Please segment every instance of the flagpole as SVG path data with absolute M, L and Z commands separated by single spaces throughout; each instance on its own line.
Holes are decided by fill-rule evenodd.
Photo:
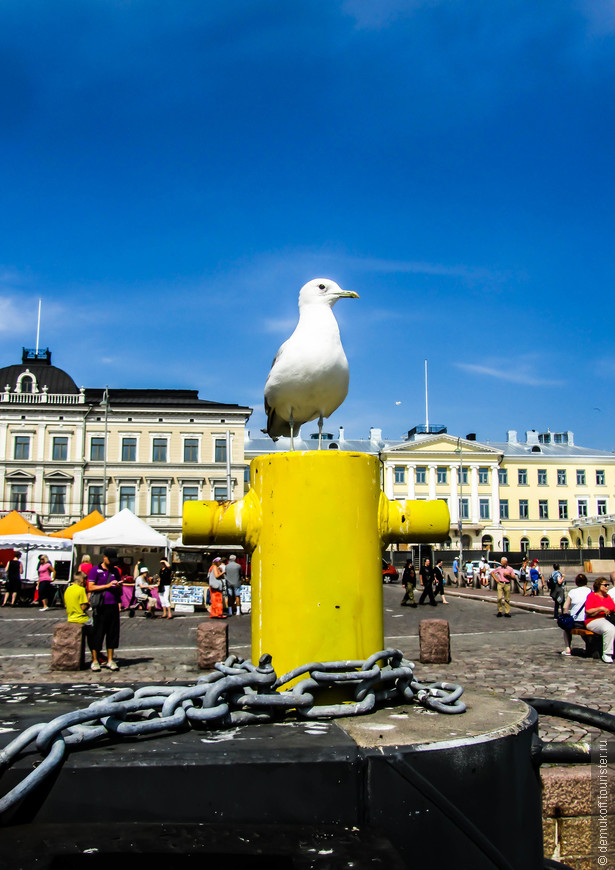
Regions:
M 40 331 L 41 309 L 42 298 L 39 298 L 38 311 L 37 329 L 36 342 L 36 355 L 38 358 L 39 343 Z

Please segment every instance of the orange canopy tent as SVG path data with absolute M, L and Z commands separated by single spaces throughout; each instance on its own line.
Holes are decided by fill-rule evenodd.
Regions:
M 61 531 L 51 533 L 49 537 L 56 537 L 72 539 L 74 534 L 74 533 L 91 528 L 105 521 L 104 518 L 98 510 L 94 510 L 84 518 Z
M 16 510 L 13 510 L 0 520 L 0 535 L 11 535 L 32 534 L 45 536 L 45 534 L 26 519 Z

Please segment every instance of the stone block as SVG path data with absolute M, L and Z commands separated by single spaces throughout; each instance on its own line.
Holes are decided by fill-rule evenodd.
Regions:
M 442 619 L 426 619 L 419 622 L 420 663 L 449 663 L 451 660 L 450 649 L 450 628 L 448 620 Z
M 589 765 L 544 768 L 540 771 L 543 790 L 543 815 L 549 817 L 574 817 L 590 815 L 597 810 L 591 806 L 591 769 Z
M 76 671 L 84 667 L 85 661 L 85 639 L 83 627 L 79 624 L 64 622 L 54 626 L 51 651 L 51 670 L 58 671 Z
M 545 857 L 552 858 L 556 850 L 557 842 L 557 832 L 555 819 L 549 818 L 545 818 L 543 815 L 543 849 Z
M 211 670 L 216 662 L 223 661 L 228 657 L 228 622 L 215 619 L 202 623 L 197 626 L 197 665 L 200 670 Z

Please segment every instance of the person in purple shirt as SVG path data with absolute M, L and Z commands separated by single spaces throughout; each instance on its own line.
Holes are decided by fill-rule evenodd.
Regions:
M 91 570 L 88 577 L 88 593 L 102 592 L 102 604 L 93 608 L 92 655 L 93 660 L 91 666 L 92 671 L 101 671 L 101 665 L 97 657 L 104 639 L 106 639 L 107 655 L 106 667 L 116 672 L 119 668 L 115 661 L 113 655 L 119 644 L 120 626 L 120 609 L 122 593 L 122 583 L 119 572 L 115 564 L 117 560 L 117 550 L 113 548 L 108 548 L 103 551 L 102 562 Z

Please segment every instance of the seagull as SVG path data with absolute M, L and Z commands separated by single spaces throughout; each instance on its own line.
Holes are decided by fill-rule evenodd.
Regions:
M 291 435 L 291 450 L 294 450 L 294 434 L 302 424 L 318 418 L 319 445 L 321 449 L 323 418 L 331 415 L 343 402 L 348 392 L 349 376 L 348 363 L 341 343 L 338 325 L 332 311 L 333 306 L 341 297 L 360 298 L 356 292 L 343 290 L 331 279 L 316 278 L 304 285 L 299 293 L 299 321 L 293 333 L 277 352 L 265 385 L 264 400 L 267 422 L 266 432 L 275 442 L 279 437 Z

